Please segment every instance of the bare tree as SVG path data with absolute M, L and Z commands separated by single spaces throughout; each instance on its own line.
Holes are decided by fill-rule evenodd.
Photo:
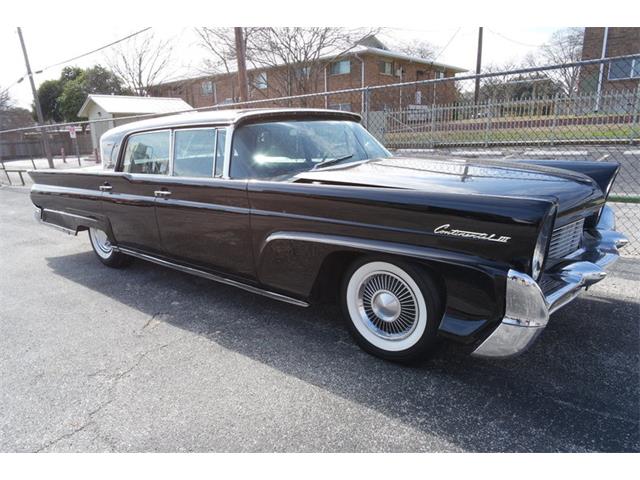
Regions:
M 0 85 L 0 111 L 3 111 L 9 109 L 13 104 L 13 102 L 10 96 L 8 89 L 3 89 Z
M 200 46 L 206 50 L 208 55 L 204 60 L 204 71 L 209 74 L 230 73 L 236 71 L 236 53 L 235 38 L 233 28 L 225 27 L 197 27 L 195 30 L 198 37 Z M 245 50 L 246 48 L 248 39 L 252 37 L 252 32 L 258 28 L 255 27 L 244 27 L 244 32 Z
M 527 63 L 532 66 L 536 66 L 541 63 L 548 64 L 565 64 L 580 61 L 582 58 L 582 52 L 584 33 L 584 29 L 577 27 L 571 27 L 554 32 L 549 42 L 543 45 L 536 56 L 528 56 Z M 547 73 L 557 84 L 561 85 L 563 94 L 569 96 L 573 95 L 577 93 L 579 79 L 580 67 L 564 67 L 551 71 Z
M 391 49 L 405 54 L 411 56 L 427 60 L 432 60 L 436 55 L 437 48 L 432 43 L 425 41 L 419 40 L 414 42 L 405 42 L 393 43 L 390 45 Z
M 377 32 L 377 30 L 353 29 L 334 27 L 245 27 L 246 61 L 254 73 L 250 76 L 251 92 L 255 95 L 265 96 L 265 89 L 258 88 L 260 82 L 265 77 L 257 78 L 260 71 L 267 70 L 270 95 L 283 96 L 308 93 L 318 90 L 318 84 L 323 76 L 322 72 L 328 63 L 353 48 L 358 40 Z M 211 73 L 230 73 L 236 70 L 235 40 L 232 28 L 216 28 L 203 27 L 196 29 L 202 46 L 208 51 L 209 58 L 205 59 L 205 69 Z
M 107 58 L 107 63 L 111 69 L 135 95 L 144 96 L 149 94 L 149 89 L 169 77 L 171 73 L 168 69 L 173 57 L 171 39 L 164 40 L 156 38 L 152 33 L 137 36 L 119 45 L 111 56 Z

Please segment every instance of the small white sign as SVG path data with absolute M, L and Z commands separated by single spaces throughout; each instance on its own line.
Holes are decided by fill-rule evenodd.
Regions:
M 71 139 L 76 139 L 76 128 L 75 126 L 71 126 L 69 127 L 68 128 L 69 134 Z

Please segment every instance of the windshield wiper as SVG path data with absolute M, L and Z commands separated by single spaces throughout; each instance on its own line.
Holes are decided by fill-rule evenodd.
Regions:
M 330 159 L 324 160 L 314 165 L 313 170 L 317 169 L 321 167 L 330 165 L 335 164 L 353 157 L 353 154 L 349 154 L 341 157 Z

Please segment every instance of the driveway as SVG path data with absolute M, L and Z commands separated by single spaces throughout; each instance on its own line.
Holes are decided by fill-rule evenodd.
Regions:
M 617 264 L 609 278 L 557 314 L 531 350 L 518 358 L 501 362 L 471 358 L 444 344 L 433 358 L 411 368 L 388 363 L 363 353 L 351 341 L 334 306 L 299 308 L 140 261 L 123 271 L 103 267 L 92 253 L 86 234 L 74 238 L 34 222 L 27 189 L 0 187 L 0 451 L 585 451 L 638 451 L 640 447 L 640 261 L 626 259 Z

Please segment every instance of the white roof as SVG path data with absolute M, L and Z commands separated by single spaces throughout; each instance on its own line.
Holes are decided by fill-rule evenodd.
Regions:
M 357 45 L 346 53 L 346 54 L 368 53 L 395 59 L 428 65 L 432 65 L 439 68 L 451 70 L 456 73 L 466 72 L 467 70 L 463 68 L 450 65 L 414 56 L 406 55 L 406 54 L 386 49 L 377 48 L 363 45 Z
M 115 114 L 140 114 L 167 113 L 178 112 L 193 109 L 190 105 L 180 98 L 162 97 L 151 97 L 89 94 L 86 100 L 78 113 L 78 117 L 88 117 L 90 108 L 92 104 L 96 105 L 106 113 Z

